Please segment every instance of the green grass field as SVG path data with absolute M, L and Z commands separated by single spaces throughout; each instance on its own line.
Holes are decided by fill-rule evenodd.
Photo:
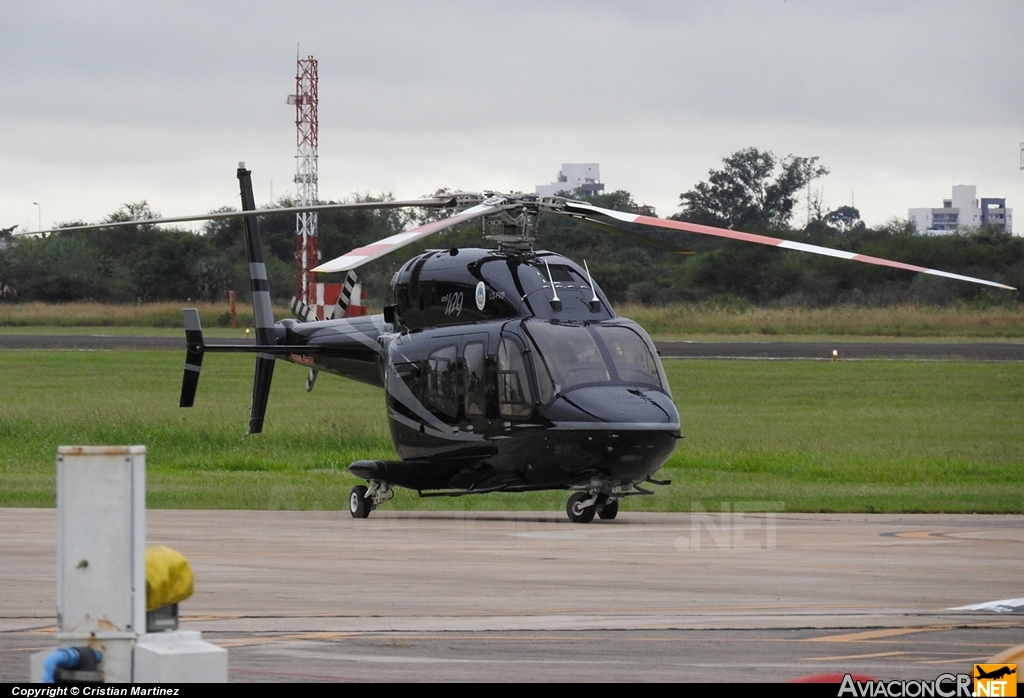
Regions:
M 1024 339 L 1024 304 L 984 307 L 968 305 L 941 307 L 906 305 L 887 307 L 838 306 L 829 308 L 759 307 L 740 302 L 732 307 L 709 303 L 660 306 L 618 305 L 615 312 L 638 321 L 653 336 L 660 339 L 729 338 L 738 337 L 769 339 L 804 337 L 862 339 L 866 337 L 908 338 L 937 338 L 947 341 L 952 338 Z M 48 334 L 79 331 L 109 334 L 173 334 L 182 332 L 181 303 L 155 303 L 132 305 L 116 305 L 83 302 L 64 305 L 0 303 L 0 333 Z M 227 303 L 192 303 L 199 309 L 204 328 L 218 336 L 231 336 L 230 315 Z M 237 307 L 239 328 L 252 326 L 252 311 L 248 303 L 238 302 Z M 275 309 L 276 318 L 289 317 L 291 312 L 285 305 Z
M 1018 339 L 1024 336 L 1024 305 L 984 307 L 961 305 L 946 307 L 904 305 L 885 307 L 838 306 L 822 308 L 784 307 L 761 307 L 742 304 L 736 307 L 724 307 L 712 304 L 678 304 L 666 306 L 620 305 L 615 312 L 638 321 L 651 335 L 661 339 L 692 339 L 696 336 L 713 337 L 727 335 L 773 340 L 783 337 L 806 337 L 859 339 L 880 337 L 895 338 L 935 338 L 945 341 L 955 338 L 992 339 Z
M 666 362 L 686 437 L 662 474 L 674 481 L 655 495 L 624 500 L 624 510 L 720 510 L 721 506 L 792 511 L 1024 512 L 1024 364 L 876 361 L 851 362 L 682 360 Z M 154 508 L 340 509 L 356 479 L 344 471 L 353 459 L 394 457 L 380 390 L 323 374 L 311 395 L 303 390 L 304 368 L 279 362 L 264 434 L 244 439 L 252 376 L 251 356 L 207 355 L 194 409 L 177 408 L 184 355 L 165 351 L 0 351 L 0 506 L 54 506 L 55 447 L 65 444 L 145 444 L 148 448 L 148 502 Z M 496 509 L 563 509 L 565 492 L 423 500 L 403 490 L 388 506 L 395 508 Z

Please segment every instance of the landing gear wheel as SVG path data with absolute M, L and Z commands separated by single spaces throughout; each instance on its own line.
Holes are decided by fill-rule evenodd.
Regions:
M 569 498 L 566 508 L 567 515 L 571 522 L 576 523 L 588 523 L 593 520 L 597 509 L 595 505 L 586 506 L 582 506 L 582 503 L 592 498 L 591 494 L 584 492 L 577 492 Z
M 373 508 L 373 500 L 365 497 L 368 490 L 367 486 L 357 485 L 351 491 L 349 503 L 350 512 L 353 518 L 364 519 L 368 517 Z
M 601 520 L 612 520 L 616 518 L 619 506 L 619 502 L 617 499 L 597 507 L 597 514 Z

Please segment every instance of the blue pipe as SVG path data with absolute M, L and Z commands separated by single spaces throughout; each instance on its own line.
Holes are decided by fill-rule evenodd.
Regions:
M 73 669 L 79 665 L 81 657 L 77 649 L 73 648 L 60 648 L 50 653 L 45 659 L 43 665 L 43 670 L 41 679 L 43 683 L 55 683 L 55 672 L 57 668 L 62 668 Z M 94 648 L 93 650 L 97 664 L 102 661 L 102 653 Z

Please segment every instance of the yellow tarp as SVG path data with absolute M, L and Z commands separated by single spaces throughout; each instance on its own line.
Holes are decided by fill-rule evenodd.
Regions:
M 193 592 L 193 574 L 187 559 L 177 551 L 165 546 L 151 546 L 146 549 L 145 558 L 146 580 L 146 608 L 148 612 L 164 606 L 182 601 L 190 597 Z

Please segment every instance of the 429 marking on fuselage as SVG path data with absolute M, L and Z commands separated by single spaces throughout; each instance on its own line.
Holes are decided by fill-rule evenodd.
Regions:
M 464 294 L 460 291 L 455 292 L 451 292 L 441 298 L 441 302 L 446 304 L 445 315 L 454 315 L 457 317 L 461 315 L 463 306 Z

